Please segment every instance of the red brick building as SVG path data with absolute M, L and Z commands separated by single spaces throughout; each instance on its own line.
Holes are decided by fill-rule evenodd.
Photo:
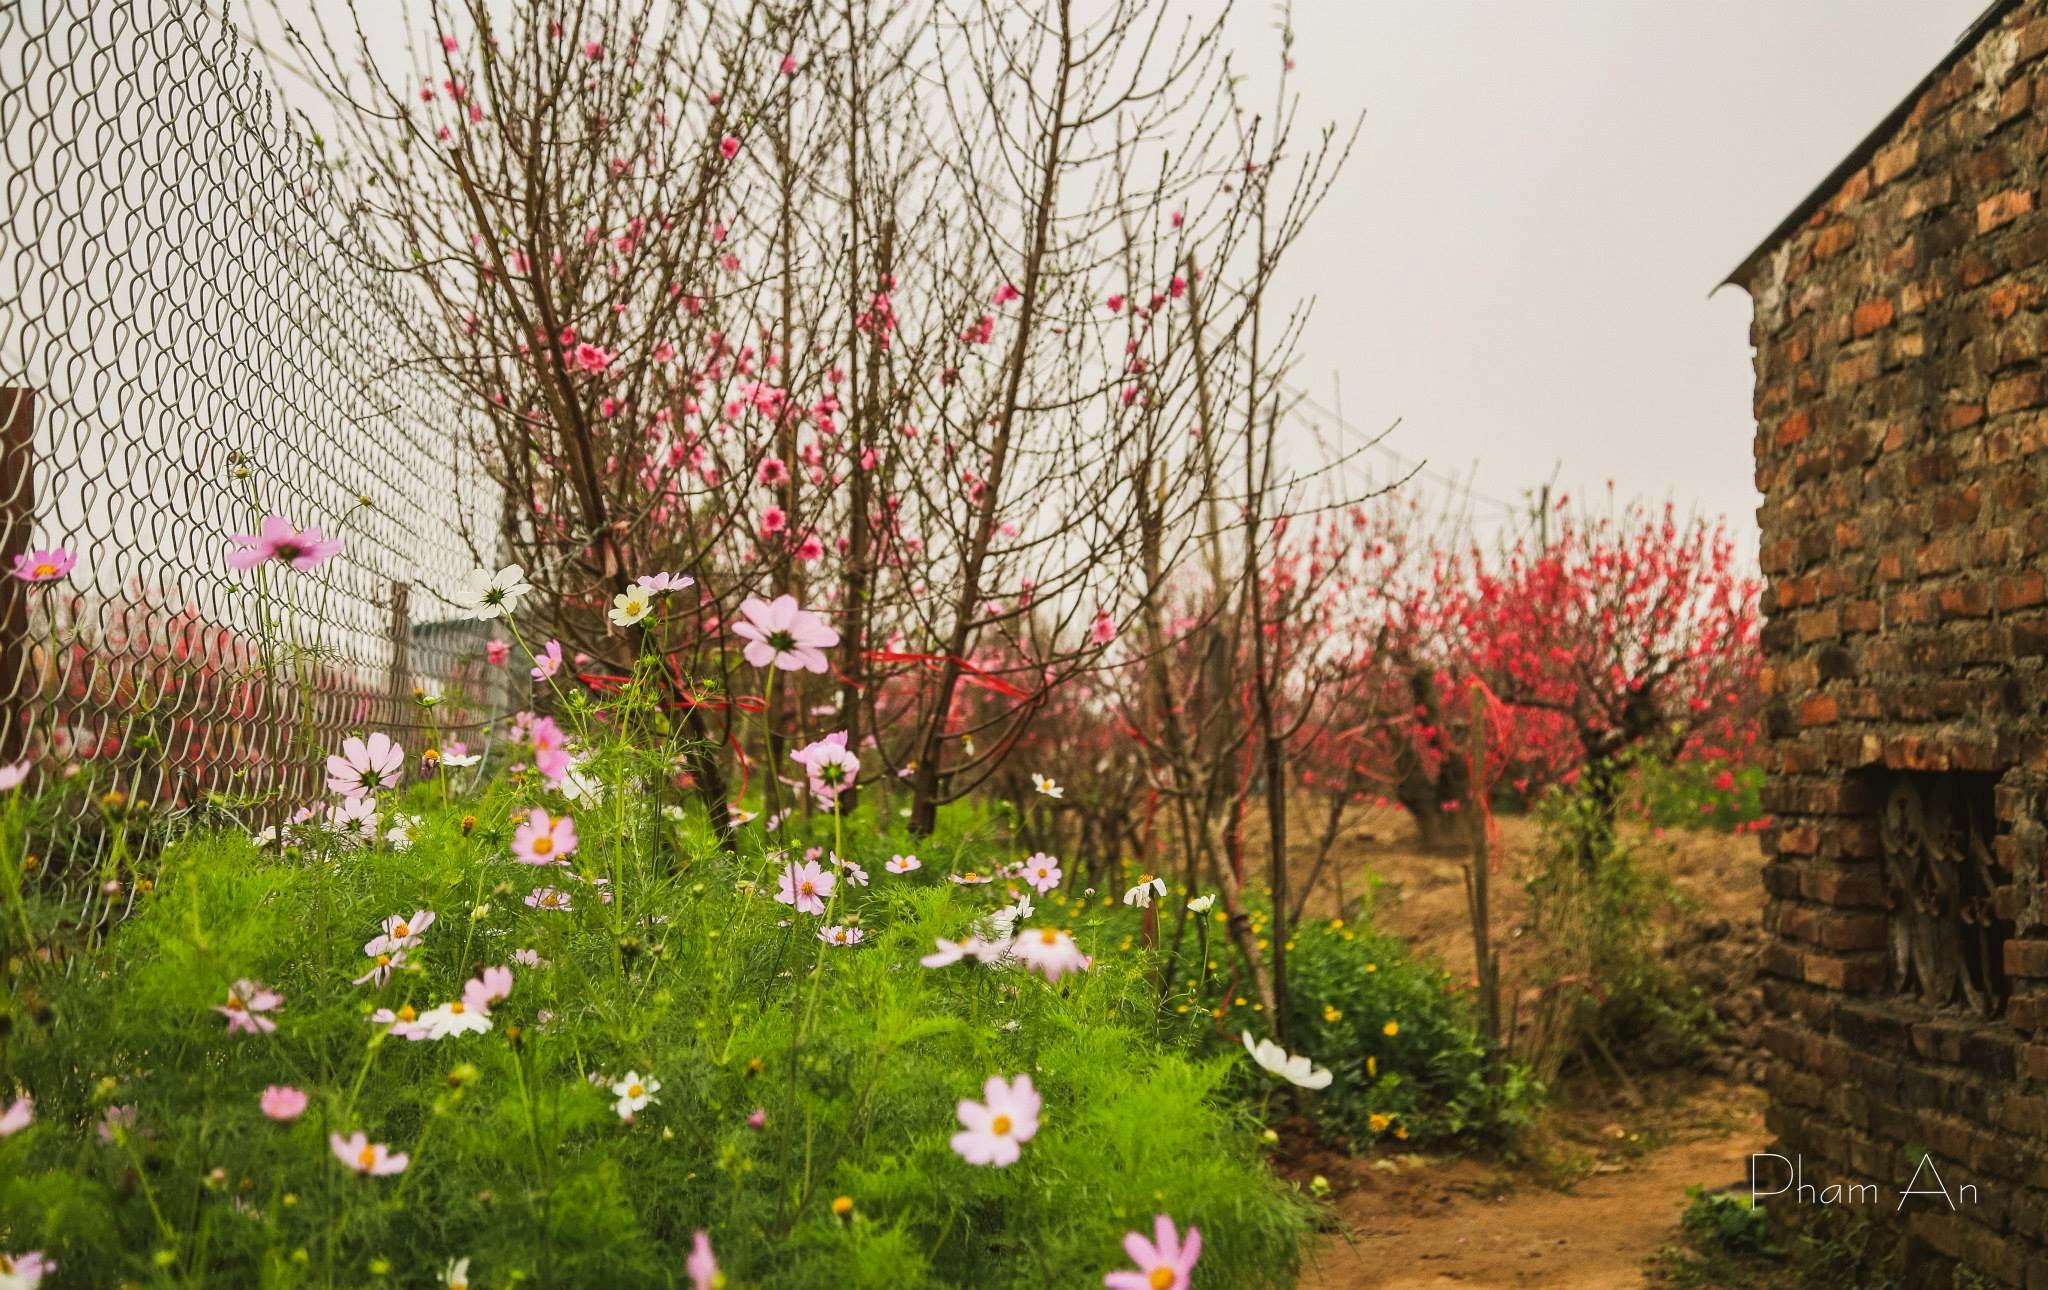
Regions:
M 1947 1285 L 1957 1264 L 1994 1283 L 2048 1288 L 2048 920 L 2042 892 L 2048 841 L 2048 231 L 2048 0 L 1995 3 L 1912 93 L 1730 277 L 1753 298 L 1761 565 L 1768 580 L 1765 689 L 1770 747 L 1766 988 L 1772 1131 L 1809 1180 L 1876 1183 L 1882 1198 L 1867 1208 L 1885 1252 L 1903 1257 L 1908 1285 Z M 1922 1195 L 1897 1206 L 1924 1154 L 1957 1204 Z

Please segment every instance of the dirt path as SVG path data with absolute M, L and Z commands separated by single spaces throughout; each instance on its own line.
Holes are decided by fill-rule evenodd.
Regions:
M 1520 1290 L 1625 1290 L 1646 1285 L 1646 1263 L 1657 1250 L 1676 1241 L 1689 1186 L 1723 1187 L 1743 1178 L 1748 1155 L 1767 1144 L 1753 1053 L 1758 1010 L 1753 963 L 1763 905 L 1760 856 L 1754 838 L 1676 831 L 1638 837 L 1641 862 L 1668 879 L 1680 905 L 1661 914 L 1666 953 L 1680 973 L 1714 996 L 1725 1039 L 1694 1068 L 1639 1076 L 1646 1105 L 1632 1108 L 1583 1073 L 1569 1080 L 1545 1118 L 1541 1164 L 1512 1167 L 1472 1158 L 1404 1156 L 1326 1162 L 1342 1229 L 1326 1241 L 1300 1283 L 1301 1290 Z M 1461 859 L 1419 852 L 1405 819 L 1379 812 L 1362 814 L 1344 833 L 1309 897 L 1313 913 L 1349 912 L 1357 896 L 1367 891 L 1375 923 L 1464 974 L 1472 963 Z M 1534 820 L 1503 817 L 1494 853 L 1503 861 L 1494 904 L 1496 944 L 1504 947 L 1508 981 L 1516 978 L 1527 909 L 1521 865 L 1540 842 Z
M 1327 1241 L 1301 1283 L 1301 1290 L 1500 1290 L 1537 1286 L 1551 1290 L 1624 1290 L 1645 1285 L 1645 1262 L 1656 1250 L 1674 1241 L 1688 1186 L 1725 1187 L 1742 1179 L 1748 1154 L 1765 1146 L 1761 1094 L 1749 1085 L 1704 1084 L 1657 1118 L 1671 1121 L 1657 1128 L 1634 1129 L 1622 1122 L 1600 1126 L 1607 1145 L 1579 1162 L 1589 1172 L 1566 1190 L 1555 1189 L 1479 1161 L 1407 1158 L 1381 1163 L 1337 1206 L 1346 1230 Z

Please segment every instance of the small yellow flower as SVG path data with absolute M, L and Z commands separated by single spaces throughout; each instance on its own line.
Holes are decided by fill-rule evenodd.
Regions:
M 837 1216 L 843 1218 L 851 1213 L 854 1207 L 854 1201 L 850 1196 L 840 1195 L 833 1200 L 831 1204 L 832 1212 Z
M 1323 1017 L 1326 1023 L 1334 1024 L 1342 1019 L 1343 1013 L 1333 1006 L 1326 1005 L 1323 1011 Z
M 1369 1117 L 1369 1126 L 1372 1132 L 1377 1133 L 1385 1132 L 1392 1123 L 1392 1116 L 1380 1113 L 1372 1113 Z
M 1367 1061 L 1367 1069 L 1369 1078 L 1377 1078 L 1377 1066 L 1375 1057 L 1369 1055 Z
M 1408 1136 L 1408 1129 L 1404 1126 L 1397 1126 L 1394 1130 L 1394 1136 L 1399 1140 L 1406 1140 Z
M 1399 1023 L 1393 1020 L 1388 1020 L 1383 1027 L 1383 1034 L 1388 1037 L 1394 1037 L 1398 1035 L 1400 1030 Z

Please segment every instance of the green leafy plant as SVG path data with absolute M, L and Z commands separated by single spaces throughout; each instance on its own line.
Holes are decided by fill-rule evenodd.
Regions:
M 1092 1283 L 1121 1263 L 1120 1237 L 1163 1211 L 1204 1231 L 1196 1287 L 1289 1286 L 1306 1209 L 1264 1171 L 1221 1087 L 1244 1057 L 1199 1056 L 1192 1032 L 1161 1025 L 1143 959 L 1101 952 L 1113 925 L 1075 924 L 1096 964 L 1053 982 L 1013 967 L 924 968 L 918 959 L 1007 900 L 1004 888 L 954 885 L 949 872 L 1000 862 L 993 843 L 966 836 L 924 839 L 929 863 L 908 875 L 882 869 L 900 845 L 865 816 L 792 821 L 791 857 L 750 829 L 729 854 L 700 817 L 672 818 L 638 790 L 665 762 L 620 738 L 594 750 L 584 769 L 594 796 L 567 804 L 529 772 L 454 795 L 439 781 L 386 800 L 373 843 L 331 827 L 302 829 L 281 852 L 220 832 L 175 842 L 129 919 L 62 969 L 16 964 L 16 1009 L 0 1043 L 0 1111 L 18 1089 L 34 1096 L 34 1124 L 0 1140 L 0 1249 L 42 1248 L 72 1284 L 429 1285 L 451 1260 L 468 1258 L 471 1285 L 677 1285 L 696 1230 L 709 1231 L 731 1287 L 1002 1287 Z M 1007 1168 L 972 1166 L 950 1144 L 957 1101 L 981 1098 L 986 1077 L 1029 1074 L 1043 1100 L 1040 1129 Z M 832 915 L 861 941 L 837 946 L 772 897 L 805 832 L 871 876 L 862 887 L 843 868 Z M 500 965 L 511 975 L 480 1031 L 411 1042 L 404 1031 L 455 1000 Z M 580 841 L 566 865 L 524 866 L 511 857 L 514 828 L 534 809 L 573 816 Z M 366 943 L 422 910 L 435 914 L 378 985 Z M 280 1121 L 265 1111 L 271 1085 L 306 1093 L 304 1112 Z M 407 1162 L 389 1175 L 359 1173 L 354 1155 L 381 1145 Z M 534 898 L 543 887 L 568 894 L 566 910 Z M 625 1115 L 630 1088 L 651 1099 Z

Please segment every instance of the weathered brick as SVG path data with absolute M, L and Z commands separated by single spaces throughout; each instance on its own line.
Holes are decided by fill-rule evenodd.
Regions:
M 2035 208 L 2035 195 L 2030 189 L 2010 189 L 1981 200 L 1976 207 L 1976 230 L 1981 236 L 2002 227 Z

